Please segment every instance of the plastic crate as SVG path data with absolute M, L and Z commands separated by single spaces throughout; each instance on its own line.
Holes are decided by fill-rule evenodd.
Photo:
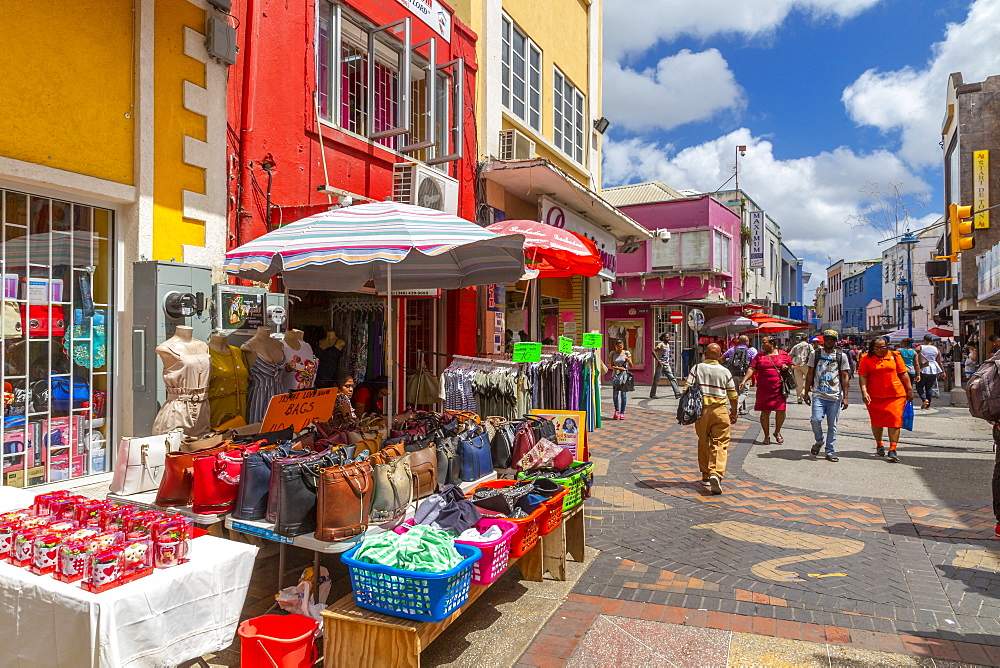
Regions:
M 419 621 L 440 622 L 467 602 L 473 567 L 483 554 L 479 548 L 463 544 L 455 544 L 456 549 L 463 558 L 462 562 L 449 571 L 437 574 L 401 570 L 392 567 L 362 562 L 353 558 L 361 544 L 342 554 L 341 559 L 348 568 L 355 602 L 359 607 L 388 615 Z
M 563 511 L 568 512 L 577 506 L 590 496 L 590 488 L 593 482 L 593 464 L 589 462 L 582 462 L 574 461 L 572 466 L 577 466 L 587 464 L 588 468 L 566 478 L 550 478 L 555 482 L 567 488 L 568 492 L 563 501 Z M 517 477 L 522 480 L 534 477 L 529 473 L 520 472 Z
M 511 542 L 510 556 L 518 559 L 537 545 L 540 534 L 541 522 L 548 509 L 542 504 L 526 518 L 500 518 L 515 524 L 518 528 L 518 532 L 512 537 Z M 480 487 L 497 488 L 518 484 L 516 480 L 495 480 L 480 484 L 468 494 L 470 498 Z
M 456 539 L 455 543 L 469 545 L 479 548 L 482 552 L 482 558 L 474 564 L 471 584 L 481 586 L 489 585 L 505 572 L 508 566 L 512 539 L 518 531 L 518 527 L 514 522 L 505 519 L 483 518 L 474 527 L 482 532 L 494 525 L 499 527 L 502 532 L 501 537 L 493 541 L 464 541 Z M 414 519 L 409 519 L 402 525 L 393 530 L 397 533 L 405 533 L 414 523 Z
M 562 521 L 564 510 L 564 499 L 568 493 L 567 489 L 564 487 L 561 491 L 549 499 L 543 502 L 543 506 L 548 510 L 539 523 L 539 529 L 540 535 L 546 535 L 558 528 Z

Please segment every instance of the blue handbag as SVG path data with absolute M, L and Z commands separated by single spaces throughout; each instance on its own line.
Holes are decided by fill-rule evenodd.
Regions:
M 263 520 L 266 514 L 271 476 L 271 462 L 276 457 L 291 457 L 291 441 L 280 445 L 273 450 L 250 452 L 244 454 L 238 490 L 232 514 L 233 519 L 246 520 Z
M 91 399 L 90 388 L 86 380 L 77 376 L 71 378 L 61 377 L 55 377 L 50 380 L 50 390 L 51 410 L 56 411 L 68 411 L 74 408 L 80 408 L 89 403 Z
M 461 462 L 461 477 L 463 481 L 475 481 L 493 471 L 493 458 L 488 435 L 484 428 L 480 427 L 470 433 L 466 433 L 459 436 L 458 451 Z

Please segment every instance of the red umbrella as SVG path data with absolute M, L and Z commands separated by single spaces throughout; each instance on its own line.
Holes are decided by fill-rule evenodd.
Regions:
M 928 329 L 930 333 L 942 338 L 951 338 L 953 335 L 953 330 L 949 328 L 937 327 L 933 327 Z
M 507 220 L 489 226 L 485 229 L 500 235 L 520 234 L 525 236 L 524 245 L 527 269 L 537 269 L 542 277 L 564 277 L 577 275 L 590 277 L 598 274 L 602 268 L 602 262 L 594 242 L 574 232 L 538 222 L 527 220 Z
M 783 322 L 763 322 L 755 329 L 746 331 L 742 334 L 750 334 L 773 333 L 807 328 L 803 325 L 796 325 Z

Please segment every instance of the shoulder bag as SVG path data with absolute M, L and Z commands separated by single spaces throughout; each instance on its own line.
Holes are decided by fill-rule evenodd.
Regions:
M 292 443 L 288 442 L 273 449 L 262 449 L 256 452 L 244 452 L 242 468 L 240 475 L 239 486 L 232 514 L 234 519 L 245 520 L 263 520 L 266 515 L 268 495 L 272 466 L 272 460 L 278 457 L 286 457 L 290 455 Z
M 786 399 L 797 387 L 792 368 L 782 369 L 778 367 L 772 356 L 767 356 L 775 370 L 777 370 L 780 378 L 780 385 L 782 394 Z
M 475 481 L 493 471 L 492 453 L 485 429 L 479 428 L 472 432 L 461 435 L 458 442 L 458 449 L 461 460 L 461 479 L 468 482 Z
M 175 429 L 164 435 L 158 435 L 145 438 L 122 438 L 119 445 L 115 466 L 115 471 L 110 487 L 112 494 L 127 495 L 158 489 L 163 476 L 167 452 L 174 450 L 178 447 L 183 437 L 183 430 Z
M 257 446 L 241 446 L 226 451 L 196 458 L 193 467 L 192 502 L 192 511 L 199 514 L 221 514 L 231 512 L 236 501 L 242 469 L 244 453 L 257 450 Z
M 364 533 L 368 526 L 373 490 L 373 470 L 370 460 L 352 463 L 342 466 L 325 468 L 320 471 L 316 509 L 316 519 L 317 527 L 314 535 L 317 540 L 331 542 L 346 540 Z
M 513 421 L 506 421 L 496 425 L 496 430 L 495 434 L 491 440 L 491 448 L 494 469 L 505 469 L 510 468 L 514 445 L 515 438 L 518 427 L 518 423 Z
M 437 458 L 438 484 L 442 486 L 450 484 L 459 484 L 462 479 L 462 460 L 459 451 L 459 437 L 451 436 L 437 440 Z
M 682 394 L 678 402 L 677 415 L 678 424 L 689 425 L 694 423 L 701 417 L 704 407 L 703 396 L 697 376 L 697 369 L 699 365 L 695 365 L 691 372 L 694 382 L 688 384 Z
M 154 505 L 165 507 L 182 506 L 191 505 L 193 493 L 193 471 L 195 459 L 202 456 L 215 454 L 235 447 L 231 442 L 223 442 L 218 445 L 191 452 L 183 452 L 179 451 L 167 452 L 164 462 L 164 470 Z
M 369 519 L 370 523 L 379 525 L 402 521 L 413 499 L 413 481 L 410 468 L 411 455 L 407 454 L 373 467 L 373 495 Z
M 272 470 L 272 477 L 277 477 L 277 489 L 278 501 L 274 529 L 275 533 L 287 537 L 291 537 L 314 532 L 317 527 L 317 497 L 320 473 L 322 469 L 330 467 L 332 463 L 328 453 L 317 453 L 316 455 L 282 466 L 279 471 Z
M 425 438 L 406 445 L 405 450 L 410 456 L 409 465 L 413 479 L 414 499 L 421 499 L 431 494 L 436 490 L 438 474 L 437 469 L 438 458 L 435 443 L 431 438 Z

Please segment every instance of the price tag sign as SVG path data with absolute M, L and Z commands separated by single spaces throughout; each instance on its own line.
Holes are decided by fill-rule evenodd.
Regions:
M 571 338 L 560 336 L 558 339 L 558 349 L 560 353 L 568 354 L 572 352 L 573 345 L 573 341 Z
M 518 342 L 514 344 L 513 353 L 513 361 L 516 363 L 524 363 L 539 362 L 541 359 L 542 344 L 534 342 Z
M 304 390 L 291 393 L 276 395 L 270 400 L 261 428 L 261 432 L 275 431 L 291 426 L 296 431 L 300 431 L 314 421 L 323 422 L 327 421 L 332 417 L 337 393 L 336 388 L 321 388 L 323 389 Z
M 582 346 L 588 348 L 600 349 L 603 348 L 603 335 L 599 333 L 584 333 L 582 336 Z

